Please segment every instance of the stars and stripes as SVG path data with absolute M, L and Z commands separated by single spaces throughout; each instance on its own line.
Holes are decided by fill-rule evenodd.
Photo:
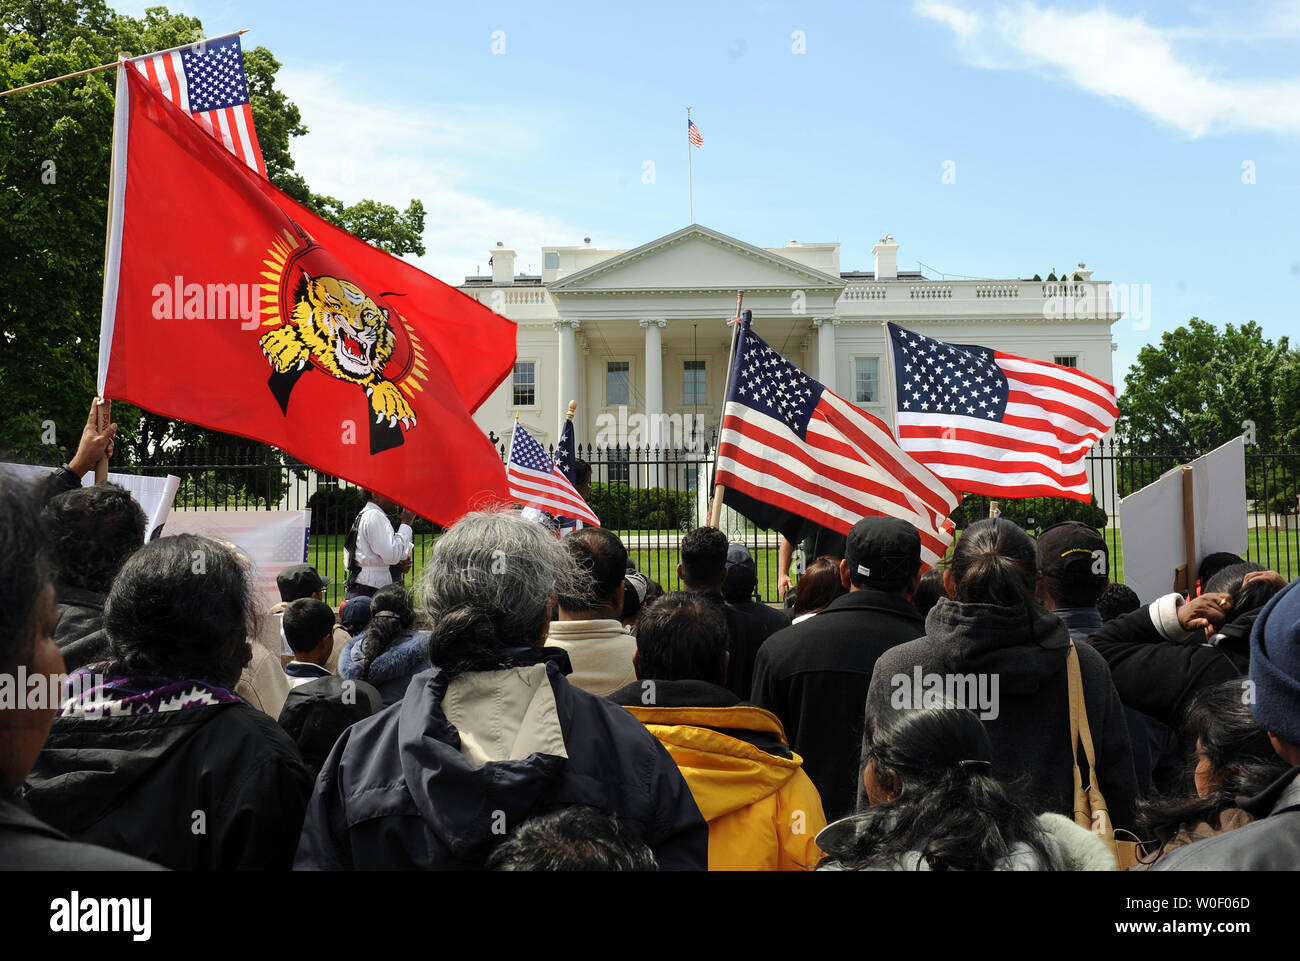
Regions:
M 254 126 L 239 34 L 227 36 L 133 59 L 128 61 L 169 99 L 192 117 L 241 161 L 265 177 L 266 170 Z
M 952 540 L 954 526 L 948 515 L 962 499 L 900 447 L 883 422 L 843 400 L 780 355 L 750 328 L 748 320 L 742 323 L 718 451 L 717 482 L 763 503 L 843 533 L 864 516 L 879 515 L 901 518 L 915 525 L 922 539 L 923 561 L 932 566 L 939 562 Z
M 1090 484 L 1084 461 L 1088 449 L 1113 426 L 1118 415 L 1114 387 L 1079 370 L 977 346 L 948 344 L 887 323 L 895 390 L 896 426 L 900 445 L 956 490 L 1005 497 L 1061 496 L 1086 501 L 1090 499 Z
M 698 128 L 693 121 L 688 118 L 688 135 L 689 143 L 697 148 L 702 146 L 703 140 L 702 136 Z
M 566 418 L 555 453 L 555 466 L 576 489 L 577 482 L 575 433 L 572 420 Z M 565 516 L 558 516 L 557 520 L 562 533 L 567 533 L 583 527 L 582 520 Z
M 514 426 L 506 469 L 509 494 L 519 503 L 553 515 L 575 518 L 597 526 L 601 523 L 560 468 L 517 419 Z

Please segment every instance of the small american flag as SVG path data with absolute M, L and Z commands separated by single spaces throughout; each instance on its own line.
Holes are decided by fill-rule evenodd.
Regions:
M 843 400 L 791 363 L 750 329 L 747 313 L 742 325 L 718 449 L 717 482 L 758 502 L 845 534 L 863 516 L 889 516 L 911 522 L 921 536 L 923 562 L 934 567 L 942 557 L 953 538 L 954 524 L 947 516 L 962 499 L 900 447 L 883 422 Z
M 574 518 L 599 526 L 600 522 L 564 474 L 523 426 L 516 419 L 507 462 L 507 481 L 510 495 L 519 503 L 553 515 Z
M 1060 496 L 1085 501 L 1090 499 L 1090 484 L 1084 461 L 1088 449 L 1114 425 L 1118 414 L 1114 387 L 1079 370 L 981 347 L 947 344 L 888 323 L 887 327 L 894 373 L 896 422 L 900 445 L 954 488 L 967 492 L 1007 497 Z
M 254 127 L 239 35 L 234 34 L 128 60 L 175 105 L 188 113 L 216 139 L 245 164 L 265 177 L 266 170 Z
M 688 136 L 689 142 L 697 148 L 702 146 L 703 140 L 698 128 L 693 121 L 688 118 Z
M 559 443 L 556 448 L 554 461 L 556 469 L 560 471 L 568 481 L 576 487 L 577 480 L 575 435 L 572 421 L 566 418 Z M 557 518 L 561 531 L 566 533 L 583 527 L 582 522 L 574 518 L 559 516 Z

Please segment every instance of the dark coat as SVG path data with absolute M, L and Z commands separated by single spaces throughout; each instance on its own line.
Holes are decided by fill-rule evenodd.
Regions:
M 89 664 L 110 658 L 108 639 L 103 627 L 103 610 L 106 599 L 104 595 L 79 588 L 56 585 L 58 619 L 51 637 L 63 656 L 66 671 L 70 673 Z
M 1074 802 L 1066 660 L 1071 639 L 1062 620 L 1034 604 L 1027 609 L 960 603 L 942 597 L 927 616 L 925 637 L 889 650 L 877 664 L 867 700 L 869 717 L 905 708 L 895 707 L 890 699 L 906 687 L 898 678 L 914 678 L 918 666 L 922 674 L 983 676 L 997 679 L 996 716 L 981 718 L 992 742 L 994 772 L 1038 813 L 1053 812 L 1073 818 Z M 1134 829 L 1133 808 L 1137 787 L 1125 713 L 1103 658 L 1086 644 L 1077 644 L 1085 704 L 1098 764 L 1098 783 L 1116 828 Z
M 1256 797 L 1239 799 L 1239 807 L 1258 818 L 1254 822 L 1215 837 L 1197 841 L 1172 852 L 1153 867 L 1152 871 L 1259 870 L 1300 871 L 1300 765 L 1290 770 Z
M 165 869 L 155 864 L 101 847 L 72 841 L 63 833 L 36 818 L 20 804 L 0 798 L 0 870 L 119 871 L 159 871 Z
M 385 707 L 403 698 L 412 677 L 430 667 L 429 654 L 430 631 L 407 630 L 394 645 L 374 658 L 364 679 L 379 690 Z M 365 637 L 364 631 L 350 640 L 338 658 L 339 677 L 356 680 L 362 679 L 362 642 Z
M 533 719 L 543 725 L 557 718 L 566 756 L 536 752 L 520 760 L 489 761 L 474 767 L 461 751 L 461 734 L 447 719 L 442 706 L 450 680 L 435 667 L 414 677 L 403 700 L 345 730 L 327 760 L 311 799 L 295 862 L 297 869 L 477 869 L 506 833 L 528 818 L 575 804 L 589 805 L 616 815 L 628 830 L 652 849 L 662 869 L 706 870 L 709 831 L 673 758 L 636 718 L 620 706 L 571 686 L 564 675 L 569 663 L 563 650 L 540 648 L 515 653 L 515 666 L 545 663 L 556 712 Z M 492 676 L 506 671 L 487 671 L 474 674 L 474 681 L 491 684 Z
M 1202 688 L 1245 674 L 1249 662 L 1249 630 L 1257 612 L 1252 612 L 1228 625 L 1223 641 L 1212 645 L 1194 637 L 1184 641 L 1168 641 L 1158 630 L 1146 606 L 1102 624 L 1090 639 L 1091 645 L 1107 662 L 1115 686 L 1124 704 L 1172 727 L 1180 727 L 1183 714 L 1192 697 Z
M 26 800 L 36 815 L 79 841 L 101 845 L 176 869 L 287 869 L 291 864 L 312 780 L 289 736 L 271 718 L 245 703 L 224 703 L 172 711 L 117 717 L 58 717 L 26 783 Z
M 727 624 L 730 638 L 728 650 L 730 656 L 728 666 L 726 686 L 740 701 L 750 701 L 754 667 L 758 651 L 771 632 L 765 623 L 727 602 L 720 591 L 706 592 L 700 591 L 700 596 L 720 606 Z
M 833 600 L 820 614 L 774 634 L 759 648 L 751 700 L 780 718 L 792 748 L 804 759 L 804 768 L 820 793 L 827 820 L 834 821 L 855 811 L 864 707 L 876 660 L 887 650 L 925 634 L 924 622 L 912 604 L 902 597 L 871 590 L 856 590 Z

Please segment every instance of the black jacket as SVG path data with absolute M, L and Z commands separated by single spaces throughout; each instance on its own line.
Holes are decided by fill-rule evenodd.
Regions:
M 58 619 L 52 637 L 63 657 L 66 671 L 70 673 L 91 663 L 108 659 L 110 655 L 108 639 L 103 627 L 103 612 L 106 596 L 79 588 L 56 585 Z
M 615 814 L 634 836 L 650 846 L 663 870 L 706 870 L 709 831 L 675 762 L 658 740 L 624 708 L 569 685 L 567 654 L 553 648 L 514 651 L 514 667 L 472 673 L 455 695 L 477 698 L 464 704 L 483 723 L 515 739 L 560 736 L 563 750 L 536 750 L 522 759 L 486 761 L 476 765 L 462 753 L 462 736 L 442 710 L 450 681 L 435 667 L 414 676 L 402 700 L 345 730 L 327 759 L 310 802 L 295 861 L 297 869 L 471 869 L 480 867 L 492 849 L 525 820 L 569 805 L 584 804 Z M 525 725 L 500 724 L 493 707 L 510 671 L 524 669 L 531 684 L 536 663 L 545 663 L 545 677 L 534 687 Z M 494 735 L 475 743 L 501 743 Z
M 863 711 L 876 660 L 887 650 L 924 634 L 924 621 L 910 602 L 901 597 L 872 590 L 857 590 L 838 598 L 812 618 L 773 634 L 759 649 L 751 700 L 780 718 L 792 748 L 804 759 L 804 768 L 820 793 L 828 822 L 853 813 L 856 804 Z
M 312 780 L 291 739 L 273 719 L 243 702 L 121 717 L 58 717 L 26 783 L 26 798 L 36 815 L 80 841 L 102 845 L 176 869 L 287 869 L 291 864 Z
M 992 679 L 997 681 L 996 695 L 988 712 L 967 704 L 981 716 L 992 743 L 994 772 L 1037 812 L 1054 812 L 1073 818 L 1074 800 L 1066 662 L 1070 638 L 1064 622 L 1035 604 L 1027 609 L 960 603 L 942 597 L 926 618 L 926 636 L 888 651 L 878 662 L 866 703 L 869 717 L 907 708 L 906 694 L 914 690 L 916 672 L 946 679 L 958 675 L 987 679 L 987 691 L 993 694 Z M 1125 714 L 1103 658 L 1086 644 L 1078 643 L 1078 650 L 1085 704 L 1098 764 L 1098 782 L 1115 827 L 1133 830 L 1137 786 Z
M 1172 852 L 1153 866 L 1152 871 L 1214 870 L 1300 870 L 1300 765 L 1293 768 L 1257 796 L 1238 800 L 1238 806 L 1259 819 L 1232 831 L 1187 845 Z
M 101 847 L 72 841 L 63 833 L 37 819 L 18 802 L 0 798 L 0 870 L 119 871 L 157 871 L 165 869 L 155 864 Z
M 760 647 L 771 633 L 769 627 L 757 618 L 728 603 L 720 591 L 698 592 L 700 596 L 720 606 L 727 622 L 730 639 L 729 650 L 730 657 L 728 667 L 726 687 L 734 693 L 739 700 L 750 701 L 755 660 Z
M 1249 664 L 1249 630 L 1258 612 L 1249 612 L 1225 626 L 1224 637 L 1218 644 L 1206 644 L 1203 635 L 1196 635 L 1184 641 L 1168 641 L 1158 630 L 1146 606 L 1105 623 L 1090 639 L 1091 645 L 1107 662 L 1115 686 L 1124 704 L 1171 727 L 1180 727 L 1184 710 L 1192 697 L 1203 688 L 1244 674 Z

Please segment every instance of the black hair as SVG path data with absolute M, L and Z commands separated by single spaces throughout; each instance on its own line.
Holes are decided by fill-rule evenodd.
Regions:
M 625 575 L 623 603 L 619 618 L 623 622 L 633 622 L 638 616 L 644 602 L 636 590 L 632 582 Z
M 942 596 L 947 597 L 943 581 L 942 571 L 933 569 L 923 574 L 919 582 L 917 589 L 910 600 L 924 619 Z
M 726 600 L 734 604 L 744 603 L 752 599 L 757 583 L 757 572 L 756 567 L 749 564 L 735 564 L 724 568 L 724 578 L 721 589 Z
M 1240 562 L 1219 570 L 1204 586 L 1205 593 L 1219 592 L 1228 594 L 1231 602 L 1224 621 L 1229 624 L 1244 614 L 1259 610 L 1280 590 L 1272 580 L 1255 579 L 1248 585 L 1242 584 L 1247 574 L 1269 570 L 1264 566 L 1254 562 Z
M 863 748 L 863 768 L 870 763 L 880 775 L 892 770 L 900 782 L 900 792 L 894 800 L 860 809 L 854 835 L 827 845 L 826 859 L 849 869 L 897 868 L 904 859 L 917 855 L 931 870 L 993 870 L 1023 843 L 1051 870 L 1065 867 L 1048 844 L 1034 811 L 1018 800 L 992 773 L 992 746 L 983 724 L 972 711 L 949 706 L 886 713 L 869 718 Z
M 575 458 L 574 466 L 575 474 L 575 487 L 580 486 L 591 481 L 592 466 L 585 460 L 581 458 Z
M 39 505 L 31 487 L 5 472 L 0 472 L 0 581 L 4 586 L 4 603 L 0 605 L 0 669 L 12 675 L 19 664 L 27 663 L 34 654 L 34 619 L 37 601 L 51 581 L 51 572 L 47 557 L 46 532 L 40 521 Z
M 1236 806 L 1236 797 L 1256 795 L 1282 775 L 1288 766 L 1274 751 L 1264 728 L 1255 718 L 1248 705 L 1246 678 L 1235 678 L 1206 687 L 1196 693 L 1186 709 L 1181 730 L 1190 757 L 1186 774 L 1187 792 L 1183 797 L 1163 797 L 1139 800 L 1137 804 L 1138 825 L 1164 845 L 1181 827 L 1206 822 L 1215 830 L 1220 829 L 1220 816 L 1227 810 Z M 1196 794 L 1193 775 L 1196 764 L 1197 742 L 1208 758 L 1212 774 L 1221 779 L 1218 789 L 1203 798 Z
M 837 598 L 847 593 L 840 576 L 840 560 L 831 555 L 820 556 L 800 574 L 797 584 L 792 615 L 796 616 L 809 612 L 820 611 Z
M 590 806 L 574 805 L 530 818 L 515 828 L 511 835 L 494 849 L 484 864 L 485 869 L 500 871 L 658 871 L 658 864 L 650 848 L 621 824 L 615 816 Z
M 637 623 L 636 637 L 638 674 L 643 678 L 663 681 L 695 680 L 723 685 L 726 678 L 726 656 L 730 641 L 729 627 L 720 605 L 696 594 L 688 592 L 675 592 L 666 595 L 642 613 Z
M 953 599 L 961 603 L 976 603 L 1007 607 L 1032 606 L 1036 584 L 1038 567 L 1036 546 L 1029 534 L 1011 521 L 999 517 L 979 520 L 966 529 L 957 542 L 949 566 L 954 584 Z
M 1129 587 L 1123 583 L 1111 582 L 1097 601 L 1096 605 L 1104 623 L 1108 621 L 1136 610 L 1142 606 L 1137 594 Z
M 643 609 L 653 603 L 665 596 L 664 588 L 655 580 L 647 578 L 647 587 L 646 596 L 643 605 Z
M 1208 585 L 1218 572 L 1226 568 L 1241 564 L 1242 556 L 1228 552 L 1214 552 L 1201 559 L 1197 566 L 1198 578 L 1206 591 L 1210 590 Z
M 726 568 L 726 557 L 729 545 L 727 535 L 719 529 L 710 527 L 698 527 L 685 534 L 680 542 L 680 559 L 683 580 L 689 588 L 699 590 L 711 590 L 719 588 L 724 580 Z
M 144 544 L 146 517 L 141 507 L 124 488 L 109 482 L 65 492 L 51 499 L 41 513 L 48 533 L 55 575 L 58 585 L 77 588 L 105 595 L 126 558 Z
M 584 527 L 566 536 L 562 542 L 573 556 L 578 566 L 586 576 L 589 588 L 582 596 L 560 596 L 558 602 L 560 607 L 571 612 L 595 610 L 608 604 L 625 577 L 628 555 L 626 548 L 618 535 L 599 527 Z
M 1058 607 L 1065 608 L 1086 608 L 1095 607 L 1108 582 L 1108 575 L 1104 573 L 1095 574 L 1088 568 L 1078 566 L 1042 572 L 1042 581 L 1044 589 Z
M 335 616 L 331 607 L 323 601 L 308 597 L 292 601 L 284 611 L 282 624 L 286 640 L 295 653 L 305 653 L 314 650 L 320 643 L 323 637 L 332 633 L 335 622 Z
M 249 641 L 254 623 L 254 598 L 244 567 L 233 550 L 210 538 L 188 534 L 164 537 L 143 546 L 126 560 L 112 585 L 104 609 L 104 626 L 112 655 L 121 661 L 129 673 L 153 675 L 177 679 L 205 679 L 232 688 L 252 656 Z
M 411 595 L 401 583 L 391 583 L 378 589 L 371 599 L 371 618 L 365 632 L 357 643 L 361 658 L 360 679 L 366 680 L 374 660 L 391 647 L 402 634 L 414 624 L 415 613 Z

